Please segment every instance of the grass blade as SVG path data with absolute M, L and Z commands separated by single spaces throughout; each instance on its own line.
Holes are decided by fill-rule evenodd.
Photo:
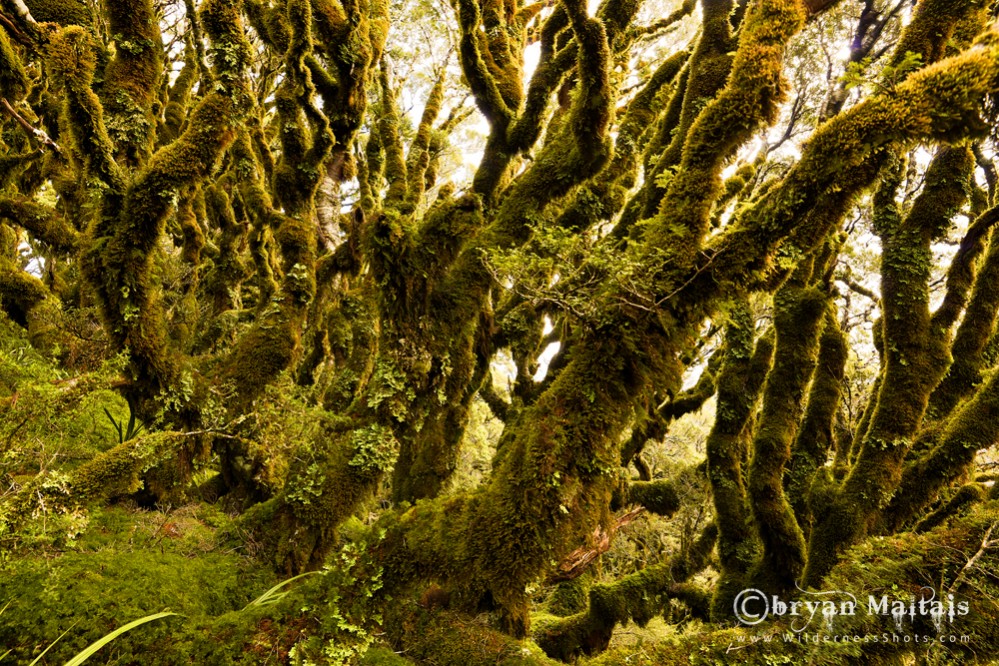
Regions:
M 103 647 L 119 636 L 129 631 L 134 628 L 151 621 L 177 614 L 173 612 L 160 612 L 133 621 L 117 629 L 94 642 L 70 660 L 63 666 L 78 666 L 94 654 Z
M 105 406 L 103 410 L 106 415 L 111 422 L 118 434 L 119 438 L 119 444 L 124 443 L 122 427 L 121 424 L 120 425 Z
M 76 622 L 72 625 L 51 643 L 28 665 L 30 666 L 35 666 L 47 652 L 61 640 L 77 623 Z
M 263 605 L 277 600 L 284 596 L 284 594 L 278 595 L 278 591 L 283 587 L 303 577 L 320 573 L 317 571 L 310 571 L 295 576 L 285 580 L 272 587 L 257 598 L 249 603 L 243 610 Z

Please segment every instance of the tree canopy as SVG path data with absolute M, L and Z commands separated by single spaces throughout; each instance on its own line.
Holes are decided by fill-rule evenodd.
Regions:
M 999 644 L 994 444 L 999 440 L 999 244 L 995 162 L 999 51 L 995 3 L 966 0 L 542 0 L 0 0 L 0 633 L 0 663 L 61 663 L 107 632 L 145 615 L 148 620 L 102 648 L 115 664 L 227 664 L 876 663 L 991 663 Z M 806 602 L 858 600 L 863 612 L 820 611 L 779 613 L 778 600 Z M 930 612 L 919 601 L 952 604 Z

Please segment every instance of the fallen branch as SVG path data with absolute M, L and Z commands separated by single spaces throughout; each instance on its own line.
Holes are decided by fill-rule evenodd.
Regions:
M 608 550 L 614 536 L 618 530 L 632 522 L 645 511 L 644 507 L 636 507 L 617 518 L 610 529 L 606 531 L 599 527 L 594 532 L 594 545 L 577 548 L 566 556 L 555 571 L 547 579 L 547 583 L 555 583 L 574 579 L 581 575 L 592 562 L 596 558 Z
M 985 552 L 989 548 L 995 545 L 996 541 L 990 541 L 991 535 L 995 526 L 995 523 L 986 530 L 979 549 L 967 562 L 962 568 L 955 578 L 947 592 L 950 594 L 954 592 L 958 585 L 966 574 L 975 564 Z

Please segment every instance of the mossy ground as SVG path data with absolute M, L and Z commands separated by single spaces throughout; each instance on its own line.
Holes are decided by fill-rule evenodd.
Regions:
M 418 126 L 408 123 L 426 62 L 397 47 L 439 23 L 396 23 L 414 4 L 372 0 L 108 0 L 25 0 L 0 6 L 0 93 L 14 104 L 0 116 L 0 642 L 1 660 L 61 662 L 96 637 L 150 612 L 176 613 L 118 638 L 100 657 L 119 664 L 372 664 L 732 663 L 879 663 L 987 659 L 995 652 L 994 478 L 974 477 L 976 452 L 999 439 L 994 283 L 995 164 L 999 39 L 982 0 L 919 0 L 913 11 L 822 0 L 689 0 L 664 20 L 643 28 L 641 0 L 539 2 L 455 0 L 446 31 L 458 67 L 435 60 Z M 786 596 L 807 585 L 906 595 L 929 582 L 972 603 L 974 649 L 769 643 L 787 624 L 733 628 L 733 597 L 746 585 Z M 843 283 L 875 303 L 873 388 L 857 428 L 839 413 L 846 359 L 837 334 L 857 312 L 838 290 Z M 464 186 L 450 182 L 440 154 L 474 103 L 489 126 L 479 167 Z M 842 267 L 846 242 L 867 226 L 881 239 L 881 267 L 861 270 L 870 284 L 855 287 Z M 965 212 L 970 220 L 949 271 L 939 271 L 935 247 Z M 814 68 L 814 43 L 850 43 L 850 67 Z M 494 386 L 489 375 L 502 355 L 517 369 L 507 388 Z M 863 617 L 838 629 L 879 632 L 886 620 Z M 538 42 L 538 67 L 526 82 L 524 48 Z M 923 143 L 933 144 L 929 167 L 919 164 Z M 441 3 L 416 2 L 422 20 Z

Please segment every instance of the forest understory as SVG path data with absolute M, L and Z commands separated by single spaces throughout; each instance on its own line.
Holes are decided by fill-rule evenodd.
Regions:
M 873 664 L 917 666 L 999 663 L 999 235 L 999 30 L 995 0 L 234 0 L 0 0 L 0 665 L 445 665 Z

